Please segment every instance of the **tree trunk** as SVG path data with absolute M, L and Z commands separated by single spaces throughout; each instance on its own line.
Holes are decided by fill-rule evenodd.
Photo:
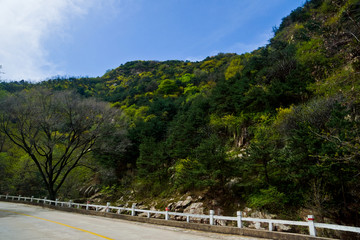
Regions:
M 49 198 L 51 200 L 56 200 L 56 197 L 57 193 L 54 189 L 54 184 L 50 183 L 49 183 L 47 187 L 48 188 Z

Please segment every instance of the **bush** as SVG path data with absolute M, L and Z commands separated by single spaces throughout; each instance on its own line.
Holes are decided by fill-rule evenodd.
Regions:
M 276 187 L 272 186 L 268 187 L 270 188 L 265 189 L 261 189 L 259 193 L 250 196 L 248 202 L 250 207 L 256 208 L 259 209 L 265 209 L 270 210 L 274 212 L 284 209 L 284 207 L 287 202 L 287 200 L 285 194 L 278 191 Z

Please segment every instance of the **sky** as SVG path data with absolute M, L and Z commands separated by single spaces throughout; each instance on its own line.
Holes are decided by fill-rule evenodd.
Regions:
M 0 44 L 0 81 L 16 81 L 23 80 L 35 82 L 58 76 L 69 77 L 93 77 L 102 76 L 107 70 L 115 68 L 129 61 L 138 60 L 181 60 L 200 61 L 209 56 L 213 56 L 221 52 L 226 53 L 242 53 L 249 52 L 267 44 L 269 39 L 273 36 L 272 28 L 280 25 L 282 18 L 286 17 L 291 11 L 304 4 L 305 0 L 0 0 L 0 27 L 1 31 Z

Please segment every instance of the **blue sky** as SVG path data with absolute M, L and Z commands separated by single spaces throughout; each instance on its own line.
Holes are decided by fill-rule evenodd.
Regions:
M 55 76 L 87 76 L 94 77 L 103 75 L 106 70 L 115 68 L 128 61 L 137 60 L 170 60 L 174 59 L 196 61 L 215 55 L 220 52 L 242 53 L 251 51 L 266 44 L 272 36 L 272 28 L 280 24 L 282 18 L 288 15 L 294 9 L 303 5 L 304 0 L 50 0 L 1 0 L 0 17 L 0 26 L 2 33 L 0 40 L 0 63 L 2 70 L 1 80 L 22 80 L 39 81 Z

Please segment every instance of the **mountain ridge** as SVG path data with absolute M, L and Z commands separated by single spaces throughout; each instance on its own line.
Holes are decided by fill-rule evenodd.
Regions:
M 85 97 L 95 97 L 107 101 L 124 112 L 129 120 L 128 137 L 132 143 L 123 154 L 97 153 L 91 158 L 101 166 L 97 174 L 101 180 L 95 183 L 102 187 L 111 186 L 114 199 L 130 189 L 136 189 L 134 195 L 140 199 L 166 197 L 173 193 L 202 192 L 210 199 L 225 196 L 221 201 L 230 209 L 238 204 L 282 214 L 289 209 L 311 209 L 318 218 L 328 218 L 335 222 L 358 226 L 360 195 L 357 190 L 359 186 L 360 154 L 359 144 L 360 134 L 359 110 L 360 70 L 360 2 L 356 0 L 310 0 L 284 18 L 280 26 L 274 29 L 274 36 L 267 45 L 245 54 L 221 53 L 197 62 L 175 60 L 161 61 L 134 61 L 125 63 L 97 78 L 58 78 L 34 84 L 24 83 L 0 83 L 3 92 L 13 92 L 34 87 L 45 87 L 57 90 L 73 89 Z M 105 171 L 115 172 L 106 176 Z

